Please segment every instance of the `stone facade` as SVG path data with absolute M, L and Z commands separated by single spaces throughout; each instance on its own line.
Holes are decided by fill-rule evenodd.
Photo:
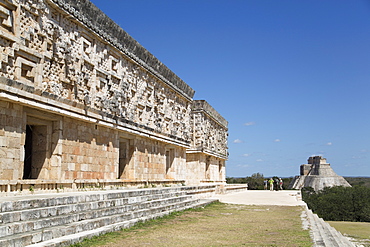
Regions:
M 194 90 L 172 72 L 88 0 L 2 0 L 0 4 L 0 183 L 1 191 L 14 191 L 30 185 L 46 188 L 59 186 L 114 185 L 149 183 L 185 183 L 189 184 L 214 181 L 225 182 L 225 162 L 227 158 L 227 123 L 206 101 L 193 101 Z
M 227 121 L 204 100 L 193 100 L 190 122 L 192 135 L 191 146 L 187 151 L 188 166 L 199 175 L 191 177 L 187 178 L 189 179 L 197 180 L 193 182 L 225 182 L 225 162 L 228 156 L 227 149 L 227 130 Z
M 308 159 L 308 164 L 304 164 L 300 166 L 300 176 L 296 177 L 292 182 L 290 186 L 291 189 L 301 189 L 304 187 L 312 187 L 316 191 L 322 190 L 326 187 L 341 186 L 350 187 L 351 185 L 341 176 L 337 175 L 331 167 L 327 162 L 326 159 L 321 156 L 313 156 Z

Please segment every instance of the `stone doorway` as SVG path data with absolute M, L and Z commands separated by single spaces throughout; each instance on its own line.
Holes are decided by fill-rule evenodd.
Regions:
M 24 164 L 23 179 L 28 179 L 33 175 L 31 174 L 32 168 L 32 129 L 33 129 L 31 125 L 27 125 L 26 128 L 26 136 L 24 148 L 25 152 L 24 160 Z
M 173 164 L 175 156 L 174 153 L 174 149 L 167 149 L 165 154 L 166 158 L 166 173 L 170 173 L 169 172 Z
M 118 178 L 122 178 L 126 177 L 124 175 L 125 169 L 127 165 L 128 147 L 128 146 L 127 142 L 121 141 L 119 144 L 119 165 L 118 174 Z
M 211 158 L 210 156 L 206 156 L 205 165 L 205 179 L 209 180 L 211 176 L 210 173 L 211 162 Z
M 219 176 L 219 180 L 222 181 L 223 179 L 223 165 L 222 161 L 219 161 L 219 170 L 218 168 Z
M 23 179 L 35 179 L 39 178 L 40 173 L 42 169 L 46 159 L 47 149 L 47 125 L 26 125 L 26 138 L 24 148 L 25 155 L 24 158 L 24 164 Z
M 130 140 L 128 139 L 121 139 L 119 143 L 119 160 L 118 175 L 118 179 L 128 179 L 129 177 L 129 166 L 133 156 L 134 150 L 133 146 L 130 144 Z

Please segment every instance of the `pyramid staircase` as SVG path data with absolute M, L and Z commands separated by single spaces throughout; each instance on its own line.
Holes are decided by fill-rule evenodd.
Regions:
M 92 192 L 82 192 L 51 194 L 27 196 L 3 197 L 0 201 L 0 247 L 17 247 L 30 246 L 34 247 L 49 246 L 67 246 L 97 235 L 130 227 L 137 223 L 166 215 L 172 212 L 206 205 L 216 200 L 208 199 L 196 199 L 181 187 L 175 188 L 135 189 Z

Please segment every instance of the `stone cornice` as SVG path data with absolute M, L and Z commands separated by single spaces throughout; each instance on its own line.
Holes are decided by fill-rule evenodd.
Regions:
M 200 112 L 204 112 L 209 116 L 216 122 L 226 129 L 228 128 L 228 122 L 206 101 L 204 100 L 194 100 L 192 104 L 192 111 L 193 113 Z
M 228 156 L 224 154 L 222 154 L 212 151 L 205 149 L 202 148 L 198 149 L 188 149 L 187 148 L 186 153 L 199 153 L 209 155 L 214 157 L 219 158 L 223 160 L 227 160 L 228 158 Z

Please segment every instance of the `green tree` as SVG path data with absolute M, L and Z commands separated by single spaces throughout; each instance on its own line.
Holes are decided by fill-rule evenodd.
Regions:
M 258 189 L 262 190 L 264 186 L 263 184 L 264 178 L 263 174 L 259 173 L 255 173 L 250 176 L 251 177 L 246 177 L 246 180 L 248 184 L 248 189 L 253 190 L 258 190 Z
M 311 188 L 302 188 L 302 198 L 311 210 L 316 213 L 325 220 L 342 221 L 351 221 L 370 222 L 370 188 L 361 186 L 347 187 L 337 186 L 339 187 L 324 188 L 323 190 L 316 192 Z
M 234 184 L 243 184 L 247 183 L 248 185 L 248 189 L 254 190 L 259 189 L 263 189 L 263 184 L 264 178 L 263 174 L 259 173 L 255 173 L 250 176 L 251 177 L 237 178 L 227 177 L 226 179 L 227 183 Z

